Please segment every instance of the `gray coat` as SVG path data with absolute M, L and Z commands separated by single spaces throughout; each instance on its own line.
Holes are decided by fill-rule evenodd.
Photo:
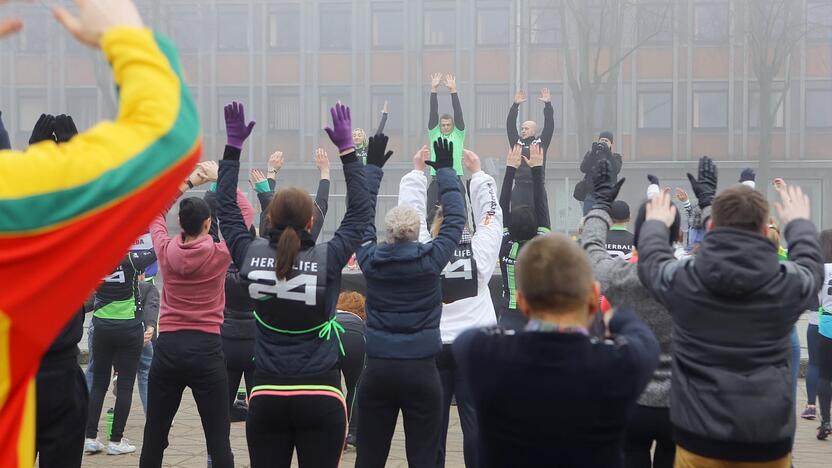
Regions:
M 671 345 L 672 319 L 666 308 L 655 299 L 638 277 L 637 265 L 620 258 L 614 258 L 607 251 L 605 246 L 608 231 L 613 222 L 605 211 L 596 209 L 591 211 L 586 218 L 582 235 L 582 247 L 588 252 L 595 277 L 601 283 L 601 290 L 611 304 L 616 307 L 629 307 L 646 322 L 658 340 L 660 349 L 659 363 L 649 383 L 637 401 L 638 405 L 665 408 L 670 407 L 671 365 Z

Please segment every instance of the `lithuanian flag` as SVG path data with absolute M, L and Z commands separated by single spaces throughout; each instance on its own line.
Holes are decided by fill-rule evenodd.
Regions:
M 105 122 L 63 144 L 42 141 L 23 152 L 0 151 L 0 467 L 32 467 L 34 462 L 35 408 L 35 376 L 43 353 L 101 278 L 118 263 L 137 236 L 146 230 L 151 219 L 167 206 L 199 158 L 201 142 L 196 109 L 183 80 L 175 50 L 168 41 L 142 28 L 114 28 L 102 36 L 101 48 L 113 68 L 120 99 L 119 114 L 115 122 Z

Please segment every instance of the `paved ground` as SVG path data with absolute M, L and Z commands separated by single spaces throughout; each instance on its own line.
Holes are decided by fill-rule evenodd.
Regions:
M 206 467 L 206 453 L 202 429 L 193 399 L 188 391 L 185 396 L 171 432 L 171 444 L 165 454 L 165 466 L 190 467 Z M 798 429 L 794 463 L 796 468 L 829 468 L 832 464 L 832 441 L 821 442 L 816 440 L 815 435 L 816 422 L 806 421 L 798 418 Z M 137 393 L 133 399 L 132 411 L 125 432 L 125 437 L 139 448 L 135 454 L 120 456 L 109 456 L 102 454 L 85 457 L 83 467 L 137 467 L 141 445 L 143 422 L 143 413 Z M 452 417 L 448 440 L 448 468 L 463 467 L 461 431 L 457 415 L 452 410 Z M 244 423 L 233 423 L 231 431 L 232 445 L 238 467 L 250 467 L 246 445 Z M 400 419 L 400 423 L 395 434 L 387 467 L 407 468 L 404 447 L 404 437 Z M 353 467 L 356 453 L 352 449 L 345 453 L 342 466 Z M 800 410 L 805 403 L 805 393 L 801 380 Z M 112 395 L 108 395 L 104 408 L 110 408 L 113 403 Z

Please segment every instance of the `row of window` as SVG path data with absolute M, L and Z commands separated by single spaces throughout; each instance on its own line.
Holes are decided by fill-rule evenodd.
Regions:
M 659 84 L 637 92 L 635 106 L 631 106 L 634 113 L 626 118 L 634 118 L 638 129 L 658 130 L 671 129 L 674 121 L 673 96 L 670 85 Z M 727 129 L 729 121 L 729 95 L 726 89 L 706 88 L 692 91 L 691 112 L 691 126 L 696 129 Z M 473 118 L 466 116 L 466 121 L 471 122 L 481 131 L 503 131 L 511 96 L 505 92 L 479 91 L 472 102 L 463 98 L 464 108 L 474 110 Z M 301 127 L 301 99 L 298 94 L 274 91 L 268 94 L 265 120 L 270 131 L 295 131 Z M 369 112 L 372 122 L 355 122 L 356 127 L 364 127 L 368 134 L 375 131 L 384 101 L 389 101 L 390 111 L 386 129 L 390 131 L 401 131 L 404 126 L 404 98 L 400 92 L 372 93 Z M 832 128 L 832 88 L 806 89 L 805 126 L 811 129 Z M 72 116 L 80 128 L 87 128 L 99 119 L 99 97 L 96 89 L 80 89 L 67 94 L 66 111 Z M 17 127 L 22 130 L 28 130 L 47 107 L 47 98 L 33 90 L 18 93 Z M 326 89 L 319 94 L 318 116 L 320 129 L 329 124 L 329 109 L 336 101 L 349 95 L 349 89 Z M 749 91 L 747 120 L 749 128 L 757 129 L 760 121 L 760 91 Z M 773 124 L 774 128 L 784 128 L 785 104 L 781 103 L 782 93 L 776 91 L 772 97 L 772 109 L 776 109 Z M 563 93 L 553 88 L 553 105 L 555 109 L 555 128 L 560 129 L 563 123 Z M 217 100 L 222 103 L 246 97 L 233 90 L 219 90 Z M 603 96 L 596 98 L 595 121 L 600 123 L 606 111 Z M 217 112 L 217 128 L 223 128 L 221 112 Z M 255 116 L 260 109 L 254 105 L 250 110 Z M 423 117 L 408 113 L 420 123 Z M 543 117 L 530 114 L 530 118 L 539 119 Z M 530 112 L 537 112 L 533 103 Z M 529 93 L 537 92 L 533 86 Z M 741 114 L 736 121 L 743 120 Z
M 269 49 L 291 51 L 299 49 L 310 25 L 303 25 L 300 4 L 283 3 L 269 7 L 265 20 L 260 22 L 258 9 L 252 10 L 245 4 L 200 5 L 196 4 L 172 4 L 156 19 L 150 11 L 143 12 L 153 26 L 168 31 L 182 50 L 193 51 L 213 46 L 207 39 L 216 37 L 216 48 L 225 51 L 242 51 L 260 47 L 263 39 Z M 349 3 L 323 3 L 309 21 L 317 21 L 319 50 L 349 50 L 352 46 L 353 13 Z M 685 7 L 674 2 L 652 2 L 636 6 L 636 36 L 639 44 L 659 44 L 671 42 L 674 36 L 673 11 Z M 372 48 L 398 50 L 405 46 L 405 9 L 402 3 L 381 3 L 371 9 L 370 26 L 370 39 Z M 452 2 L 426 4 L 422 13 L 423 21 L 422 42 L 425 47 L 453 47 L 457 42 L 461 18 Z M 725 43 L 729 35 L 732 12 L 727 1 L 693 4 L 693 22 L 690 36 L 695 41 L 709 43 Z M 487 7 L 477 8 L 475 22 L 476 45 L 486 47 L 505 47 L 511 43 L 513 18 L 511 7 L 490 3 Z M 619 43 L 622 26 L 614 24 L 617 12 L 607 11 L 608 2 L 577 2 L 569 16 L 586 16 L 577 23 L 589 25 L 590 31 L 588 37 L 590 43 Z M 564 44 L 563 8 L 552 8 L 556 1 L 529 9 L 527 35 L 531 44 L 555 46 Z M 42 8 L 24 13 L 28 26 L 18 39 L 19 50 L 31 52 L 45 51 L 49 45 L 50 28 L 57 27 Z M 806 9 L 807 26 L 806 35 L 809 40 L 832 40 L 832 2 L 824 0 L 810 0 Z M 687 18 L 687 12 L 676 13 Z

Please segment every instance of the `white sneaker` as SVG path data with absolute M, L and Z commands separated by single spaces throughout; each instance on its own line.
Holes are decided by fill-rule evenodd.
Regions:
M 123 438 L 119 443 L 109 442 L 107 451 L 108 455 L 119 455 L 132 453 L 136 451 L 136 447 L 129 444 L 125 438 Z
M 84 452 L 88 454 L 93 454 L 101 452 L 105 447 L 98 439 L 94 439 L 86 438 L 84 446 Z

